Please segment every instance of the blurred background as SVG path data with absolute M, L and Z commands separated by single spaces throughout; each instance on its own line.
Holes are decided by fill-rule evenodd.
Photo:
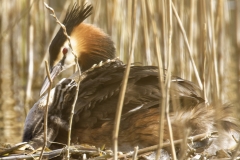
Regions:
M 84 22 L 97 26 L 110 35 L 115 43 L 118 57 L 126 63 L 129 56 L 130 47 L 133 46 L 134 54 L 131 61 L 141 65 L 158 65 L 156 55 L 161 55 L 163 69 L 168 69 L 168 57 L 170 56 L 172 60 L 170 64 L 172 74 L 194 82 L 201 87 L 203 85 L 203 94 L 209 103 L 218 104 L 229 102 L 238 104 L 236 108 L 236 116 L 239 112 L 240 84 L 240 0 L 172 0 L 176 13 L 172 12 L 172 33 L 171 54 L 169 54 L 168 46 L 169 28 L 169 0 L 77 0 L 79 4 L 90 3 L 94 6 L 93 14 Z M 74 3 L 75 0 L 0 0 L 0 101 L 0 142 L 5 142 L 16 143 L 21 141 L 22 134 L 25 118 L 29 110 L 32 106 L 39 98 L 39 93 L 45 74 L 44 60 L 48 60 L 48 47 L 53 37 L 59 29 L 59 27 L 43 4 L 45 2 L 54 9 L 60 20 L 63 20 L 67 9 L 69 5 Z M 189 55 L 188 44 L 197 70 L 195 71 Z M 178 15 L 182 23 L 180 26 L 177 19 Z M 133 43 L 133 32 L 136 37 L 135 43 Z M 186 36 L 181 33 L 184 29 Z M 201 81 L 197 81 L 197 75 Z

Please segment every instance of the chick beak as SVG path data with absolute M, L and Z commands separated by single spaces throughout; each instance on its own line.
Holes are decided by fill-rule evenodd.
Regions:
M 52 67 L 52 68 L 50 72 L 50 76 L 52 82 L 53 80 L 53 79 L 59 75 L 64 69 L 62 62 L 59 62 L 59 63 Z M 48 76 L 46 76 L 43 83 L 40 93 L 40 96 L 42 96 L 46 91 L 49 87 L 50 86 L 50 82 Z

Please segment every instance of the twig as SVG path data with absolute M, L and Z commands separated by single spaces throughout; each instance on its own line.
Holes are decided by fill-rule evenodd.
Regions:
M 45 66 L 47 74 L 48 79 L 50 84 L 48 88 L 47 102 L 45 107 L 44 120 L 44 143 L 43 147 L 41 151 L 40 157 L 39 159 L 41 160 L 43 156 L 43 151 L 44 153 L 45 148 L 47 145 L 47 137 L 48 121 L 48 107 L 50 96 L 50 94 L 52 86 L 52 80 L 50 76 L 49 67 L 48 63 L 49 62 L 45 61 Z
M 74 114 L 74 111 L 76 103 L 78 97 L 78 93 L 81 81 L 79 80 L 77 83 L 76 92 L 74 99 L 74 103 L 72 105 L 71 113 L 69 123 L 69 125 L 68 132 L 69 130 L 68 135 L 68 149 L 70 147 L 71 139 L 71 134 L 72 122 Z M 67 156 L 68 160 L 70 158 L 69 155 L 69 150 L 67 150 L 68 152 L 67 151 L 68 157 Z M 80 79 L 80 77 L 78 78 Z M 80 70 L 79 71 L 80 73 Z
M 60 25 L 63 30 L 63 32 L 67 39 L 69 43 L 69 47 L 70 47 L 75 58 L 75 62 L 77 66 L 77 68 L 79 75 L 79 80 L 81 76 L 81 70 L 78 62 L 78 58 L 76 54 L 73 52 L 73 48 L 72 48 L 70 36 L 67 33 L 66 28 L 58 19 L 55 14 L 54 10 L 45 3 L 44 3 L 47 9 L 51 11 L 52 12 L 52 16 L 55 18 L 56 22 Z M 74 99 L 74 101 L 72 106 L 70 118 L 69 122 L 68 135 L 68 140 L 67 155 L 67 159 L 71 158 L 70 157 L 69 153 L 69 149 L 71 141 L 71 133 L 72 121 L 74 113 L 74 111 L 76 103 L 78 97 L 78 93 L 80 84 L 80 81 L 78 81 L 76 89 L 76 93 Z

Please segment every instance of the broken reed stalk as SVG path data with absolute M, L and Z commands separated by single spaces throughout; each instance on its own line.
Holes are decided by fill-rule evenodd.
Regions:
M 117 160 L 118 144 L 118 137 L 120 125 L 121 116 L 124 99 L 129 76 L 131 63 L 132 56 L 134 52 L 134 50 L 136 39 L 136 31 L 137 33 L 136 24 L 135 26 L 133 22 L 134 27 L 131 28 L 133 28 L 132 32 L 132 36 L 130 48 L 130 53 L 127 65 L 125 70 L 124 73 L 122 84 L 119 95 L 116 112 L 115 123 L 113 133 L 113 144 L 114 160 Z M 135 0 L 134 2 L 136 3 Z
M 41 160 L 43 156 L 43 151 L 44 153 L 45 148 L 47 145 L 47 137 L 48 121 L 48 107 L 50 96 L 50 94 L 52 86 L 52 80 L 50 76 L 49 66 L 47 61 L 45 61 L 45 67 L 48 79 L 50 84 L 48 88 L 47 98 L 46 107 L 45 105 L 44 120 L 44 144 L 41 151 L 40 157 L 39 159 Z
M 168 25 L 169 23 L 168 40 L 168 66 L 166 78 L 165 87 L 166 94 L 165 109 L 166 109 L 165 114 L 166 116 L 167 124 L 169 131 L 170 140 L 171 148 L 173 159 L 173 160 L 177 160 L 175 148 L 173 140 L 173 136 L 171 123 L 169 113 L 169 103 L 170 95 L 169 91 L 171 83 L 171 73 L 172 55 L 172 36 L 172 5 L 171 7 L 172 2 L 173 1 L 169 0 L 166 8 L 168 8 L 168 16 L 169 20 Z
M 78 74 L 79 80 L 80 80 L 81 74 L 81 70 L 78 62 L 78 58 L 76 54 L 73 51 L 72 44 L 71 46 L 71 41 L 70 37 L 67 33 L 65 25 L 62 24 L 58 19 L 55 14 L 54 10 L 50 7 L 44 2 L 45 7 L 50 11 L 53 13 L 51 15 L 54 17 L 56 21 L 60 26 L 63 30 L 63 32 L 67 39 L 69 43 L 68 44 L 75 58 L 75 62 L 77 67 L 77 72 L 78 70 L 79 76 Z M 76 93 L 74 99 L 73 105 L 72 105 L 70 118 L 69 122 L 68 135 L 68 142 L 67 146 L 68 144 L 67 151 L 67 159 L 70 159 L 69 149 L 71 141 L 71 137 L 72 123 L 74 112 L 75 107 L 78 96 L 79 87 L 80 85 L 80 81 L 77 82 Z
M 172 1 L 171 4 L 174 14 L 177 19 L 179 25 L 184 38 L 185 43 L 187 47 L 190 59 L 191 62 L 193 67 L 196 78 L 198 82 L 198 84 L 201 90 L 202 90 L 203 86 L 202 85 L 201 78 L 200 80 L 199 74 L 196 67 L 194 60 L 192 56 L 192 52 L 190 46 L 188 42 L 187 36 L 185 30 L 183 26 L 180 18 Z
M 139 147 L 137 146 L 133 148 L 135 149 L 134 150 L 132 158 L 133 160 L 137 160 L 137 158 Z

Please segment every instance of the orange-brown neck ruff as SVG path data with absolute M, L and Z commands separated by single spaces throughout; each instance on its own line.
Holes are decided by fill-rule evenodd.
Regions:
M 107 59 L 111 59 L 115 58 L 115 49 L 114 44 L 110 37 L 101 30 L 100 29 L 89 24 L 81 23 L 81 24 L 74 28 L 71 35 L 71 41 L 73 48 L 74 52 L 78 55 L 78 59 L 82 72 L 88 69 L 93 66 L 91 65 L 97 64 L 101 61 L 106 61 Z

